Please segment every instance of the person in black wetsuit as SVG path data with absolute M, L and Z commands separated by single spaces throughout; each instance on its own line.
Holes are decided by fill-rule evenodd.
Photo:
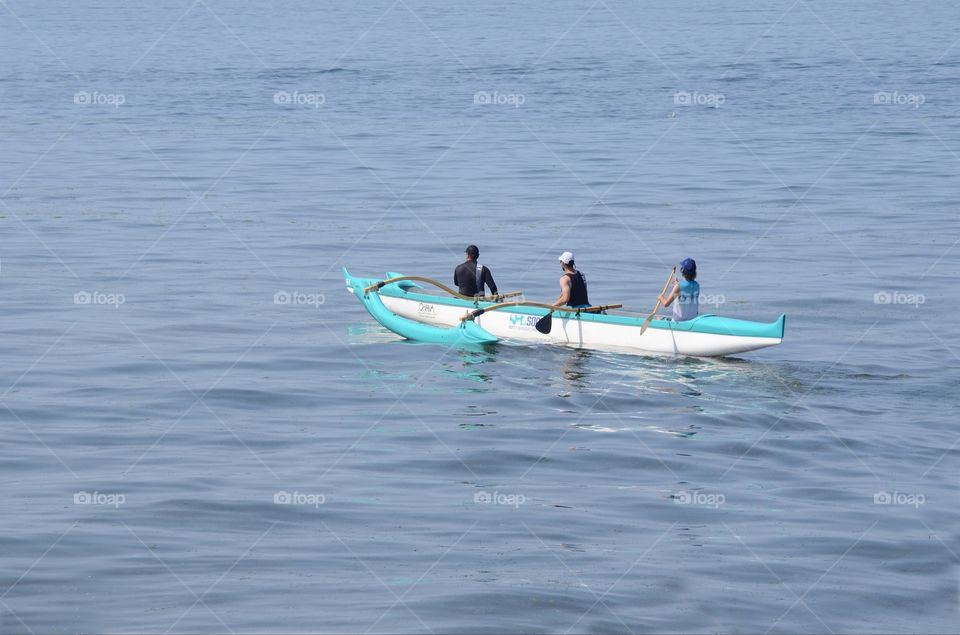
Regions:
M 588 297 L 586 280 L 582 273 L 576 270 L 573 252 L 566 251 L 559 258 L 564 274 L 560 279 L 561 294 L 553 304 L 560 307 L 564 305 L 576 308 L 589 307 L 590 303 Z
M 454 284 L 458 286 L 459 292 L 463 296 L 474 297 L 484 295 L 484 285 L 488 286 L 492 295 L 496 295 L 498 291 L 490 270 L 477 262 L 479 255 L 479 249 L 474 245 L 469 245 L 465 251 L 466 260 L 456 267 L 454 274 Z

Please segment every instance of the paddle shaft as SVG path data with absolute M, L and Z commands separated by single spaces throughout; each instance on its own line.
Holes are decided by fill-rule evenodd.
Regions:
M 661 298 L 669 286 L 675 275 L 676 267 L 674 266 L 670 273 L 667 281 L 658 297 L 657 302 L 653 310 L 645 320 L 641 327 L 640 335 L 642 335 L 648 327 L 654 316 L 660 307 L 661 305 Z
M 487 296 L 472 297 L 462 295 L 436 280 L 430 278 L 419 276 L 400 276 L 381 281 L 369 286 L 364 289 L 364 294 L 374 290 L 380 290 L 384 285 L 406 280 L 424 282 L 435 286 L 455 297 L 472 301 L 497 301 L 501 299 L 522 295 L 523 291 L 512 292 L 486 297 Z
M 610 309 L 621 308 L 623 304 L 614 304 L 597 306 L 580 308 L 564 308 L 549 304 L 530 301 L 521 301 L 517 302 L 510 302 L 497 304 L 468 312 L 465 316 L 461 317 L 461 321 L 471 320 L 486 312 L 499 309 L 524 306 L 550 309 L 551 313 L 555 311 L 577 314 L 583 312 L 592 313 Z

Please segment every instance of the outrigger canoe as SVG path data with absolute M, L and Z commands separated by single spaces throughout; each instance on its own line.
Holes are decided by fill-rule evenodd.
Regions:
M 591 312 L 569 308 L 554 311 L 549 334 L 540 333 L 534 325 L 551 311 L 548 305 L 519 301 L 501 302 L 508 297 L 519 296 L 520 292 L 480 299 L 466 298 L 432 279 L 389 272 L 386 279 L 354 278 L 344 267 L 343 272 L 348 291 L 355 295 L 375 320 L 388 329 L 408 339 L 439 343 L 491 343 L 501 340 L 560 345 L 641 354 L 659 354 L 706 357 L 727 356 L 777 345 L 784 338 L 785 314 L 769 324 L 707 314 L 685 321 L 677 322 L 666 316 L 656 316 L 645 330 L 641 329 L 646 316 L 619 312 Z M 446 295 L 430 292 L 418 282 L 426 282 L 444 291 Z

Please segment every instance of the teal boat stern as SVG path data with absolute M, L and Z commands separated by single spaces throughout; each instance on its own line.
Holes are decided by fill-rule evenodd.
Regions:
M 785 334 L 785 321 L 786 317 L 785 314 L 781 314 L 779 318 L 774 323 L 774 327 L 779 333 L 778 338 L 782 340 Z
M 775 339 L 782 339 L 785 331 L 785 314 L 781 314 L 776 321 L 768 323 L 750 321 L 710 314 L 702 314 L 690 320 L 680 321 L 664 320 L 658 324 L 655 320 L 650 327 L 665 328 L 673 330 L 745 337 L 751 337 Z

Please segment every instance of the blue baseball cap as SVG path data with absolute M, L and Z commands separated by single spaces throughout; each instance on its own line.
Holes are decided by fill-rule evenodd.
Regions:
M 680 264 L 680 269 L 682 273 L 689 274 L 696 274 L 696 262 L 690 258 L 685 258 Z

